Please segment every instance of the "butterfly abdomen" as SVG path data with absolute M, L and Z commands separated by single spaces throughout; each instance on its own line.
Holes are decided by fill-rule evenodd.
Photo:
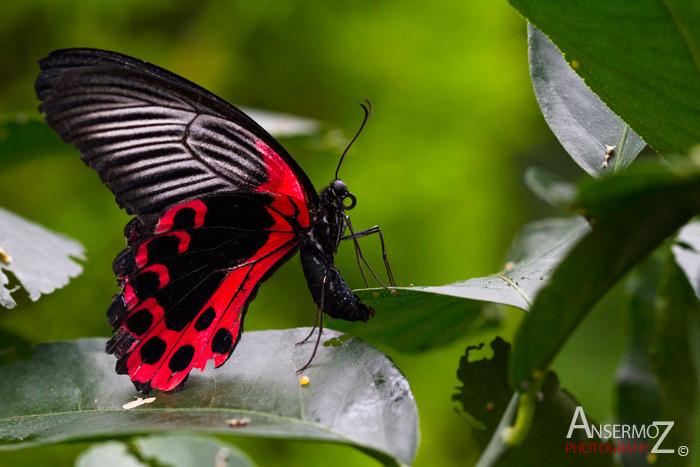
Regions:
M 319 244 L 307 243 L 301 247 L 300 256 L 305 277 L 315 303 L 321 308 L 323 312 L 334 318 L 343 319 L 349 321 L 366 321 L 375 314 L 374 309 L 361 303 L 360 299 L 354 294 L 339 272 L 330 262 L 327 255 L 323 251 Z

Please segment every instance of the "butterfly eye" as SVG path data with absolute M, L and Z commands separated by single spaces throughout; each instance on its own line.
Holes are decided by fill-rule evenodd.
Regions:
M 331 184 L 331 188 L 335 195 L 339 198 L 343 198 L 347 195 L 348 191 L 347 185 L 342 181 L 337 179 Z
M 349 210 L 353 209 L 356 205 L 356 198 L 353 194 L 349 193 L 347 193 L 345 197 L 343 199 L 343 209 L 345 210 Z M 349 204 L 348 205 L 347 200 L 351 200 Z

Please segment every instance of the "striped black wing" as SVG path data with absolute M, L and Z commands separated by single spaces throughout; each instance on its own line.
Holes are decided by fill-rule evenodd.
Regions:
M 40 108 L 50 126 L 65 140 L 79 149 L 85 162 L 95 170 L 115 195 L 118 203 L 131 214 L 153 214 L 182 201 L 206 194 L 222 193 L 241 189 L 286 194 L 305 201 L 310 207 L 316 204 L 316 194 L 308 178 L 278 142 L 240 110 L 198 86 L 161 68 L 121 54 L 91 49 L 69 49 L 54 52 L 40 62 L 41 72 L 35 83 L 37 97 L 43 101 Z

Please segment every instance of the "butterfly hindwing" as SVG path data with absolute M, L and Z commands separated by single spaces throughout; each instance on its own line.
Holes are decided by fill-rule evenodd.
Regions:
M 192 368 L 204 369 L 208 360 L 213 359 L 216 366 L 223 364 L 232 352 L 239 338 L 246 309 L 262 281 L 297 250 L 300 241 L 299 233 L 309 225 L 298 225 L 298 211 L 303 207 L 299 201 L 289 196 L 255 192 L 237 192 L 191 200 L 169 208 L 149 226 L 136 226 L 141 232 L 115 262 L 115 270 L 122 283 L 122 293 L 116 296 L 109 312 L 111 322 L 119 330 L 107 347 L 120 358 L 117 367 L 120 372 L 129 374 L 139 389 L 146 391 L 153 387 L 164 390 L 173 390 L 187 377 Z

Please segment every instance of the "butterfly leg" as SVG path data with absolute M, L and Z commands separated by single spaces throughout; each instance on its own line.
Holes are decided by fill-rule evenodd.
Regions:
M 359 245 L 355 240 L 354 245 L 358 267 L 360 271 L 364 281 L 366 287 L 369 288 L 369 283 L 366 276 L 361 260 L 362 254 Z M 345 216 L 346 223 L 341 232 L 339 232 L 338 238 L 336 244 L 338 246 L 341 240 L 352 238 L 352 235 L 344 235 L 346 230 L 350 229 L 352 231 L 351 227 L 349 227 L 350 223 L 349 217 Z
M 359 244 L 358 242 L 354 242 L 357 263 L 360 270 L 365 284 L 367 288 L 369 288 L 369 284 L 360 258 L 362 257 L 362 253 L 360 249 Z
M 354 232 L 350 220 L 348 216 L 344 216 L 349 230 L 351 234 L 341 237 L 341 240 L 353 239 L 356 249 L 356 253 L 358 256 L 358 263 L 360 258 L 369 269 L 373 276 L 379 283 L 383 287 L 388 290 L 393 294 L 395 294 L 395 292 L 391 290 L 381 281 L 363 256 L 357 240 L 359 238 L 375 234 L 379 234 L 382 250 L 383 258 L 391 286 L 395 287 L 396 285 L 391 268 L 389 263 L 382 232 L 378 225 L 371 228 L 358 232 Z
M 390 285 L 395 287 L 396 285 L 390 265 L 388 259 L 385 243 L 381 229 L 379 226 L 375 226 L 368 229 L 359 232 L 355 232 L 355 238 L 359 238 L 363 237 L 368 236 L 375 233 L 379 235 L 381 246 L 383 258 L 388 276 L 389 277 Z M 342 241 L 346 238 L 341 238 Z
M 317 310 L 314 324 L 312 329 L 310 333 L 302 340 L 296 343 L 296 345 L 300 345 L 304 343 L 310 339 L 316 329 L 318 325 L 319 320 L 319 316 L 320 317 L 322 321 L 322 311 L 320 307 L 318 307 Z
M 298 374 L 303 371 L 310 366 L 315 356 L 320 343 L 320 341 L 323 329 L 323 307 L 324 301 L 325 289 L 327 274 L 326 274 L 323 279 L 321 296 L 320 305 L 317 312 L 317 322 L 320 318 L 318 335 L 314 349 L 310 358 L 306 364 L 295 372 Z M 303 342 L 309 339 L 313 333 L 313 329 L 312 331 Z

